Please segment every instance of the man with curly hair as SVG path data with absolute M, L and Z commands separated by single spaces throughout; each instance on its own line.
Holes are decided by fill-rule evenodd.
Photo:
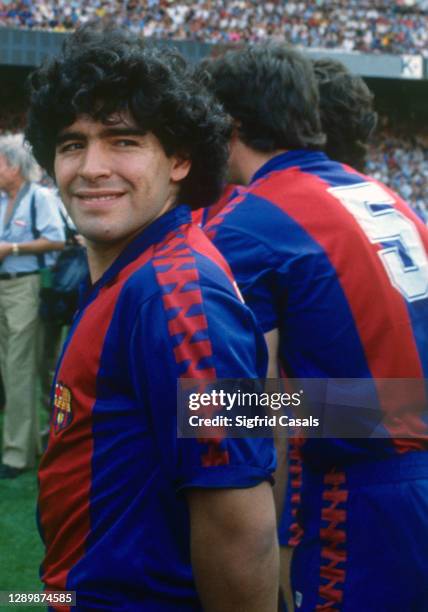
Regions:
M 89 32 L 85 29 L 71 36 L 61 54 L 33 74 L 27 137 L 40 164 L 54 177 L 68 211 L 87 242 L 90 277 L 58 367 L 54 385 L 54 412 L 48 447 L 40 466 L 40 529 L 47 549 L 41 576 L 47 588 L 77 591 L 77 610 L 148 610 L 272 611 L 276 609 L 277 555 L 274 508 L 270 482 L 275 461 L 272 444 L 265 440 L 213 440 L 177 439 L 176 390 L 178 378 L 210 379 L 264 376 L 266 351 L 252 315 L 239 298 L 227 265 L 201 231 L 190 224 L 190 208 L 212 203 L 219 195 L 227 153 L 229 123 L 218 104 L 190 79 L 184 60 L 174 52 L 146 47 L 141 40 L 115 31 Z

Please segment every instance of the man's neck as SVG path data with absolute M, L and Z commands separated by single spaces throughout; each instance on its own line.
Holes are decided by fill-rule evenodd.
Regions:
M 87 250 L 89 271 L 92 284 L 97 282 L 118 257 L 123 249 L 123 247 L 119 250 L 117 246 L 113 243 L 108 249 L 104 244 L 102 249 L 99 246 L 87 240 Z
M 87 248 L 88 262 L 91 280 L 92 284 L 98 281 L 113 263 L 133 240 L 159 218 L 169 211 L 175 208 L 175 203 L 177 196 L 176 189 L 166 200 L 165 204 L 151 220 L 127 235 L 114 241 L 96 242 L 87 237 L 85 241 Z
M 278 155 L 287 151 L 286 149 L 280 149 L 268 152 L 258 151 L 248 146 L 240 140 L 234 145 L 236 147 L 233 153 L 233 162 L 235 170 L 234 172 L 240 179 L 241 184 L 248 185 L 256 172 L 269 161 Z
M 93 284 L 97 282 L 126 248 L 145 228 L 143 227 L 123 239 L 115 242 L 106 242 L 100 243 L 94 242 L 88 239 L 85 239 L 85 244 L 87 248 L 87 252 L 88 264 L 91 282 Z

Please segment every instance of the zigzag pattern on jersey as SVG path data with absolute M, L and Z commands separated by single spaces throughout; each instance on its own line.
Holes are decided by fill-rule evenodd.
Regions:
M 346 531 L 346 524 L 347 518 L 346 503 L 348 499 L 348 491 L 345 487 L 346 483 L 346 476 L 344 472 L 331 471 L 324 476 L 324 489 L 322 497 L 324 505 L 322 509 L 321 520 L 325 527 L 320 527 L 320 539 L 322 544 L 321 553 L 320 582 L 316 611 L 340 612 L 343 595 L 343 585 L 345 581 L 347 556 L 346 545 L 347 536 Z
M 157 279 L 163 295 L 163 302 L 168 321 L 168 329 L 173 345 L 174 356 L 177 364 L 180 378 L 212 380 L 216 378 L 216 371 L 214 366 L 212 346 L 209 335 L 208 324 L 204 309 L 203 299 L 194 255 L 188 245 L 184 234 L 179 232 L 166 237 L 163 243 L 156 247 L 153 259 L 153 263 Z M 229 452 L 221 447 L 222 439 L 217 438 L 212 440 L 198 440 L 202 443 L 208 443 L 207 453 L 201 457 L 203 467 L 225 465 L 229 463 Z
M 216 233 L 218 229 L 221 225 L 225 217 L 235 209 L 237 205 L 241 203 L 245 198 L 245 193 L 242 193 L 234 198 L 211 220 L 203 228 L 207 236 L 212 240 L 215 238 Z
M 289 528 L 289 536 L 288 545 L 294 547 L 298 545 L 303 535 L 303 530 L 297 522 L 297 514 L 301 501 L 302 475 L 302 459 L 300 453 L 300 446 L 302 446 L 302 440 L 291 438 L 289 441 L 289 475 L 291 487 L 291 496 L 290 501 L 292 518 L 292 522 Z

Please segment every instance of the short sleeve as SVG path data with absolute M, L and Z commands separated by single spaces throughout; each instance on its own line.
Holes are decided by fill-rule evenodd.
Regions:
M 141 305 L 132 335 L 130 360 L 133 370 L 131 374 L 136 394 L 144 405 L 149 407 L 151 425 L 163 467 L 172 479 L 177 490 L 194 487 L 213 488 L 243 488 L 255 486 L 265 480 L 270 480 L 275 466 L 275 456 L 272 440 L 258 439 L 225 439 L 219 443 L 203 443 L 195 439 L 177 439 L 177 382 L 180 377 L 205 379 L 222 378 L 258 378 L 264 375 L 266 367 L 266 351 L 262 335 L 251 312 L 233 294 L 216 287 L 205 287 L 200 289 L 201 300 L 198 307 L 178 308 L 173 312 L 167 308 L 162 294 L 155 295 Z

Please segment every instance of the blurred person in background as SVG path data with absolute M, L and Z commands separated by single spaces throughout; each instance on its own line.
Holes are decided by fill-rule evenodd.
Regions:
M 352 73 L 340 62 L 331 58 L 312 60 L 320 97 L 319 107 L 322 127 L 327 139 L 323 149 L 330 158 L 349 165 L 362 172 L 365 168 L 369 141 L 377 125 L 377 114 L 374 109 L 374 95 L 360 76 Z M 297 521 L 297 517 L 302 479 L 302 468 L 298 445 L 294 440 L 289 440 L 288 455 L 289 468 L 287 482 L 287 492 L 280 524 L 280 536 L 282 568 L 281 576 L 284 592 L 290 594 L 289 572 L 287 568 L 291 563 L 292 550 L 300 540 L 302 533 Z M 287 596 L 290 608 L 290 595 Z
M 326 146 L 318 110 L 320 93 L 312 64 L 298 52 L 278 45 L 265 45 L 230 52 L 206 64 L 202 76 L 233 119 L 235 127 L 230 141 L 229 178 L 244 187 L 204 229 L 227 259 L 248 305 L 258 317 L 271 353 L 270 373 L 280 370 L 288 377 L 298 379 L 363 379 L 352 395 L 353 405 L 362 406 L 368 384 L 376 400 L 374 429 L 381 420 L 383 439 L 304 439 L 299 449 L 303 465 L 298 527 L 302 529 L 292 561 L 292 582 L 295 605 L 301 612 L 333 608 L 347 612 L 425 610 L 428 604 L 427 586 L 428 554 L 421 554 L 420 541 L 428 540 L 428 427 L 423 409 L 428 405 L 424 380 L 428 374 L 428 230 L 402 199 L 390 189 L 344 164 L 330 160 L 322 150 Z M 393 378 L 415 380 L 408 394 L 392 394 L 378 380 Z M 353 413 L 355 427 L 365 429 L 365 409 Z M 277 497 L 280 517 L 283 494 L 279 486 Z M 280 445 L 279 468 L 286 463 Z M 410 401 L 415 410 L 403 413 Z M 339 405 L 336 419 L 344 419 Z M 369 110 L 368 124 L 376 120 Z M 279 472 L 278 484 L 284 483 L 284 476 Z
M 374 108 L 374 95 L 361 77 L 352 73 L 339 61 L 329 58 L 323 58 L 312 61 L 318 86 L 320 98 L 319 108 L 322 126 L 327 138 L 326 144 L 323 148 L 328 157 L 351 166 L 360 172 L 364 172 L 366 166 L 368 147 L 368 143 L 376 127 L 378 118 Z
M 1 201 L 0 214 L 0 366 L 5 390 L 6 400 L 3 429 L 2 464 L 0 468 L 0 478 L 13 478 L 35 465 L 36 456 L 40 448 L 38 418 L 36 403 L 36 383 L 38 348 L 40 271 L 54 260 L 52 252 L 64 248 L 64 232 L 54 196 L 48 190 L 39 186 L 36 182 L 40 177 L 39 169 L 21 134 L 0 136 L 0 189 L 4 191 L 7 197 Z

